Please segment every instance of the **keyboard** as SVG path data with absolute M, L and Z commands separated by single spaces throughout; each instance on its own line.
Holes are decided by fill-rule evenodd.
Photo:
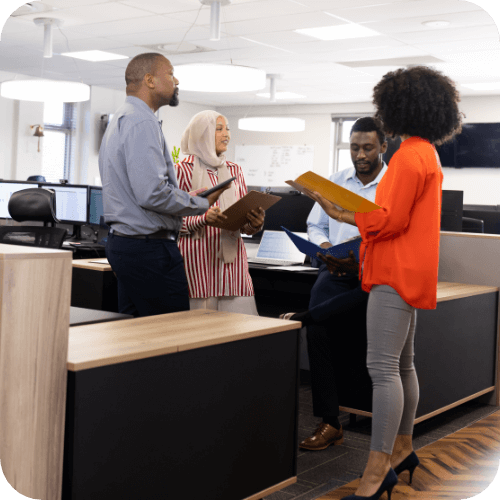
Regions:
M 248 261 L 250 263 L 283 266 L 289 266 L 302 264 L 295 261 L 277 259 L 265 258 L 249 258 Z

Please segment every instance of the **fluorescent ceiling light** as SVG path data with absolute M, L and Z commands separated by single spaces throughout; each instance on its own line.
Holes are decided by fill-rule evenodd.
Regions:
M 278 99 L 288 99 L 303 98 L 306 96 L 290 92 L 276 92 L 275 96 L 277 100 Z M 257 96 L 262 97 L 268 98 L 269 99 L 271 95 L 270 93 L 258 93 Z
M 238 92 L 253 91 L 263 89 L 266 85 L 266 75 L 265 71 L 250 67 L 235 65 L 207 64 L 185 64 L 187 65 L 176 66 L 174 70 L 175 77 L 179 80 L 179 86 L 180 90 L 203 92 Z
M 305 120 L 296 118 L 283 117 L 253 117 L 251 118 L 243 118 L 238 120 L 238 128 L 241 130 L 268 132 L 293 132 L 305 130 Z
M 461 86 L 474 90 L 500 90 L 500 82 L 487 82 L 483 83 L 477 83 L 465 84 L 461 84 Z
M 380 36 L 381 34 L 376 31 L 354 23 L 322 27 L 315 28 L 297 29 L 295 32 L 316 38 L 323 40 L 334 40 Z
M 122 55 L 106 52 L 98 50 L 91 50 L 87 51 L 70 52 L 62 53 L 61 55 L 75 58 L 93 62 L 109 61 L 112 60 L 128 59 L 130 57 Z
M 68 102 L 78 102 L 90 100 L 90 87 L 86 84 L 75 82 L 48 80 L 42 79 L 40 80 L 14 80 L 1 83 L 0 96 L 8 98 L 26 101 L 45 102 L 49 101 Z
M 439 20 L 437 21 L 427 21 L 422 23 L 422 25 L 429 27 L 435 28 L 439 28 L 449 26 L 451 23 L 449 21 Z

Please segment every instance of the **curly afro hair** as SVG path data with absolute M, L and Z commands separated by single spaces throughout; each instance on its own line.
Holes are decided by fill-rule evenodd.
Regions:
M 462 116 L 458 108 L 460 97 L 453 81 L 439 71 L 423 66 L 416 66 L 387 73 L 375 87 L 373 93 L 373 102 L 376 108 L 376 117 L 383 121 L 386 133 L 391 136 L 402 135 L 418 136 L 429 141 L 434 144 L 439 145 L 449 140 L 461 130 Z

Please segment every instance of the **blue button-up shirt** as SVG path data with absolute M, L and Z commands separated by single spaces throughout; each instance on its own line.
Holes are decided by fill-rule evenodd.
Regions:
M 150 234 L 164 229 L 180 231 L 183 216 L 201 215 L 210 207 L 207 199 L 190 195 L 179 189 L 172 160 L 157 117 L 145 102 L 136 97 L 128 96 L 125 102 L 116 112 L 105 133 L 99 155 L 99 168 L 102 182 L 104 215 L 106 223 L 119 232 L 130 235 L 139 235 Z
M 341 223 L 329 217 L 319 204 L 315 203 L 311 211 L 307 220 L 308 234 L 310 241 L 318 245 L 328 242 L 335 246 L 352 237 L 359 236 L 359 231 L 356 226 L 345 223 Z M 358 178 L 354 167 L 337 172 L 330 177 L 331 181 L 373 202 L 375 201 L 376 189 L 378 184 L 387 170 L 387 166 L 384 161 L 383 168 L 375 179 L 365 186 Z

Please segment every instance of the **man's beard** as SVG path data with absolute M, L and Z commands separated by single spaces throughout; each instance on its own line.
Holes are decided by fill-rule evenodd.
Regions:
M 169 102 L 169 106 L 176 107 L 179 103 L 178 89 L 176 89 Z
M 376 170 L 380 163 L 380 159 L 378 156 L 377 159 L 372 162 L 367 162 L 369 163 L 369 167 L 368 171 L 363 171 L 362 174 L 365 175 L 369 175 L 371 174 Z M 357 166 L 355 162 L 355 167 L 357 167 Z M 355 169 L 358 170 L 357 168 Z

